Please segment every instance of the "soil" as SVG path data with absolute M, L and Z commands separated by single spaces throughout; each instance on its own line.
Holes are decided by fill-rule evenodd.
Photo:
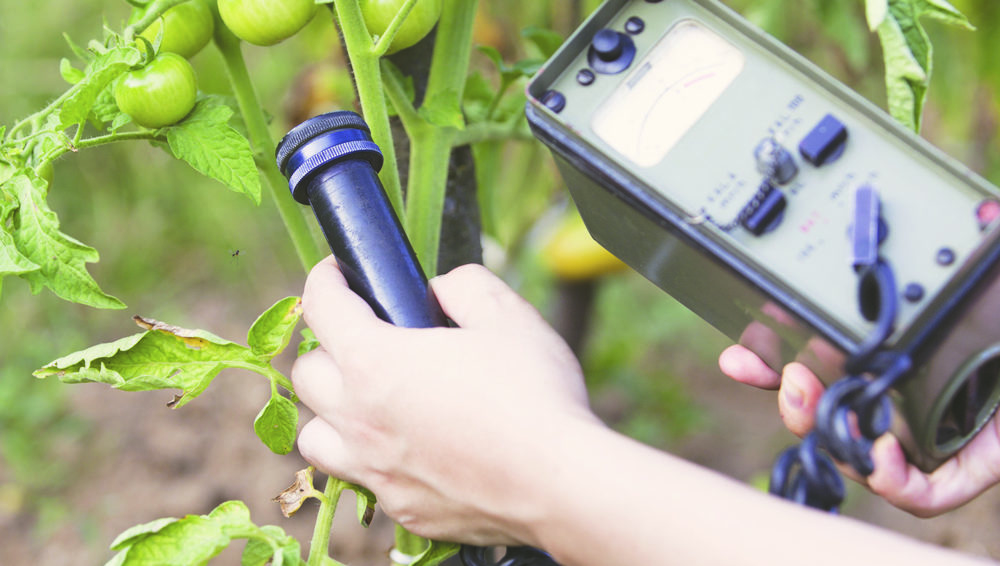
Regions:
M 67 452 L 75 466 L 73 484 L 62 491 L 71 513 L 45 536 L 34 527 L 37 516 L 27 504 L 15 514 L 0 507 L 0 564 L 49 566 L 101 564 L 112 556 L 107 544 L 125 528 L 161 517 L 205 513 L 224 500 L 243 499 L 257 524 L 276 524 L 308 545 L 317 506 L 308 504 L 294 518 L 284 519 L 271 499 L 292 482 L 294 472 L 307 464 L 294 452 L 287 456 L 272 455 L 255 437 L 250 424 L 266 399 L 267 389 L 258 376 L 233 370 L 224 372 L 201 398 L 178 410 L 166 408 L 171 392 L 123 393 L 98 384 L 73 386 L 71 400 L 78 413 L 93 422 L 87 445 Z M 743 481 L 753 481 L 768 470 L 776 453 L 796 440 L 780 426 L 773 392 L 758 391 L 729 381 L 713 368 L 684 368 L 691 394 L 707 413 L 709 424 L 671 449 L 687 458 Z M 923 521 L 897 510 L 859 488 L 852 490 L 844 513 L 925 541 L 1000 560 L 1000 537 L 996 536 L 1000 511 L 1000 491 L 996 489 L 963 508 L 938 518 Z M 335 523 L 332 554 L 343 562 L 354 566 L 386 565 L 393 534 L 392 523 L 379 514 L 366 532 L 356 522 L 352 495 L 346 495 Z M 241 545 L 233 545 L 211 564 L 238 565 Z M 605 406 L 604 400 L 594 399 L 595 407 Z M 287 370 L 291 359 L 281 360 Z M 226 335 L 240 336 L 236 329 Z M 5 477 L 0 463 L 0 481 Z

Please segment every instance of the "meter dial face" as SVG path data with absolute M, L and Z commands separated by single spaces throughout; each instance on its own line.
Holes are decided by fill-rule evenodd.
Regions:
M 639 166 L 647 167 L 657 164 L 722 94 L 741 72 L 746 61 L 743 53 L 721 37 L 692 20 L 683 20 L 667 33 L 629 77 L 598 109 L 592 122 L 593 131 L 605 142 Z

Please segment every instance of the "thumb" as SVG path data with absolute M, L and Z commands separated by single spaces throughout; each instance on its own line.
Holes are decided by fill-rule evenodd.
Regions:
M 429 282 L 446 315 L 462 328 L 490 328 L 515 327 L 524 328 L 525 324 L 542 324 L 548 326 L 538 311 L 497 276 L 483 266 L 476 264 L 468 264 L 457 268 L 444 275 L 436 277 Z

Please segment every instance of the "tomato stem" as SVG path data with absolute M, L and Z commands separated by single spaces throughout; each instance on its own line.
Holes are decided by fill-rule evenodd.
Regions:
M 325 256 L 318 245 L 307 223 L 301 206 L 296 203 L 287 189 L 287 182 L 274 161 L 275 145 L 268 130 L 267 119 L 259 103 L 244 60 L 239 39 L 226 29 L 216 31 L 215 42 L 223 58 L 230 82 L 248 132 L 249 140 L 255 156 L 255 161 L 266 185 L 276 204 L 281 218 L 304 268 L 307 272 Z
M 405 0 L 384 32 L 377 42 L 374 47 L 374 51 L 377 57 L 385 55 L 397 33 L 403 24 L 415 5 L 417 0 Z
M 357 0 L 335 0 L 334 4 L 340 28 L 353 72 L 363 115 L 370 129 L 374 143 L 379 145 L 384 157 L 384 164 L 379 176 L 400 221 L 406 229 L 402 191 L 395 150 L 379 65 L 379 57 L 376 53 L 373 41 L 365 23 L 359 4 Z
M 451 125 L 434 125 L 425 121 L 423 126 L 408 130 L 411 143 L 410 171 L 407 198 L 407 212 L 413 246 L 428 276 L 437 275 L 438 253 L 449 163 L 454 140 L 460 130 Z M 435 110 L 446 115 L 462 116 L 461 102 L 466 78 L 464 73 L 456 73 L 454 69 L 468 69 L 471 52 L 473 27 L 478 1 L 474 0 L 444 0 L 424 100 L 436 104 Z
M 307 566 L 322 566 L 329 555 L 329 543 L 334 515 L 342 492 L 347 487 L 347 483 L 328 475 L 322 498 L 318 498 L 320 503 L 312 538 L 307 562 Z
M 126 28 L 124 34 L 126 40 L 131 40 L 136 33 L 140 33 L 150 26 L 153 22 L 164 14 L 169 9 L 176 5 L 189 1 L 190 0 L 154 0 L 154 1 L 140 19 Z M 129 33 L 131 30 L 131 38 Z

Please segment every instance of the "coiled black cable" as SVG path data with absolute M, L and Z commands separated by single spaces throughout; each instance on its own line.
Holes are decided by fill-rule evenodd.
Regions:
M 814 430 L 805 436 L 801 444 L 785 450 L 778 458 L 772 470 L 769 492 L 773 494 L 815 508 L 836 512 L 844 499 L 844 484 L 832 458 L 847 464 L 863 477 L 873 474 L 874 466 L 870 453 L 875 440 L 890 429 L 892 407 L 887 392 L 906 376 L 912 365 L 909 356 L 882 349 L 885 341 L 893 332 L 898 306 L 895 278 L 892 269 L 884 259 L 879 258 L 875 263 L 861 272 L 859 282 L 859 298 L 864 316 L 875 323 L 873 330 L 845 365 L 848 375 L 830 386 L 820 399 L 816 413 Z

